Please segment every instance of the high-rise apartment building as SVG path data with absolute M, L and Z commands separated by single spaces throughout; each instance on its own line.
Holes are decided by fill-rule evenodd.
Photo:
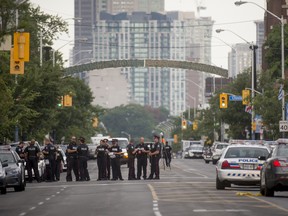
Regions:
M 184 61 L 186 57 L 185 46 L 185 33 L 184 22 L 175 18 L 175 13 L 171 12 L 166 14 L 154 13 L 134 12 L 130 14 L 126 13 L 122 13 L 115 15 L 107 13 L 101 13 L 100 20 L 96 22 L 95 37 L 95 54 L 96 52 L 95 61 L 101 61 L 119 59 L 167 59 Z M 119 69 L 129 82 L 130 102 L 157 107 L 163 106 L 169 110 L 171 115 L 178 115 L 185 110 L 185 70 L 168 68 L 132 68 Z
M 256 27 L 256 44 L 258 47 L 256 51 L 256 67 L 257 71 L 261 71 L 262 69 L 262 50 L 264 42 L 264 37 L 265 39 L 264 32 L 264 21 L 255 21 Z
M 229 52 L 228 57 L 228 69 L 229 77 L 236 78 L 238 74 L 243 73 L 247 68 L 251 67 L 252 63 L 252 52 L 250 48 L 249 49 L 249 44 L 245 43 L 241 43 L 233 45 L 233 48 L 231 52 Z

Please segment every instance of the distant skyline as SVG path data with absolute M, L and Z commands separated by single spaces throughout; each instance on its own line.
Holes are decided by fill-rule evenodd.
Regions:
M 234 0 L 165 0 L 165 9 L 168 11 L 178 10 L 179 11 L 191 11 L 195 12 L 196 16 L 211 16 L 215 22 L 214 26 L 213 35 L 220 38 L 229 44 L 242 43 L 244 42 L 229 32 L 223 32 L 218 35 L 215 31 L 217 28 L 228 29 L 235 32 L 248 41 L 255 42 L 256 40 L 256 26 L 254 23 L 255 20 L 264 20 L 264 11 L 253 4 L 248 4 L 238 7 L 234 5 Z M 30 0 L 35 6 L 39 6 L 44 12 L 55 15 L 57 14 L 65 19 L 69 22 L 69 35 L 61 35 L 59 40 L 55 41 L 53 48 L 57 49 L 69 41 L 73 40 L 74 30 L 73 20 L 68 19 L 74 17 L 74 0 L 45 0 Z M 215 38 L 212 38 L 212 64 L 224 68 L 228 69 L 228 53 L 231 49 L 231 48 Z M 71 50 L 73 46 L 71 44 L 64 47 L 60 50 L 63 54 L 64 60 L 69 60 L 69 50 Z M 266 0 L 254 0 L 252 1 L 266 8 Z M 197 12 L 197 6 L 201 6 L 206 7 L 206 10 L 201 10 L 199 14 Z

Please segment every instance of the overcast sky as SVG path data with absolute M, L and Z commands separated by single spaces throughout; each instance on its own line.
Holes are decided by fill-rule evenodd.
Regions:
M 254 42 L 256 41 L 256 28 L 254 22 L 256 20 L 263 20 L 264 15 L 264 11 L 258 7 L 252 4 L 246 4 L 239 7 L 234 5 L 234 0 L 166 0 L 166 4 L 165 7 L 167 11 L 175 10 L 184 11 L 196 11 L 197 6 L 201 5 L 206 7 L 206 10 L 202 10 L 197 16 L 211 16 L 215 23 L 213 32 L 213 36 L 218 37 L 230 44 L 238 43 L 242 43 L 243 41 L 229 32 L 223 32 L 219 34 L 215 33 L 216 28 L 228 29 L 238 34 L 242 37 L 249 41 Z M 68 19 L 74 17 L 74 0 L 29 0 L 36 6 L 40 6 L 43 11 L 52 14 L 57 14 L 65 19 Z M 228 68 L 228 52 L 232 49 L 216 38 L 212 38 L 212 63 L 223 68 Z M 69 35 L 61 35 L 59 40 L 55 41 L 54 49 L 57 49 L 65 44 L 70 40 L 73 40 L 73 20 L 67 20 L 69 23 Z M 69 59 L 69 50 L 72 49 L 73 44 L 72 43 L 60 49 L 63 53 L 64 59 Z M 250 0 L 266 8 L 265 0 Z

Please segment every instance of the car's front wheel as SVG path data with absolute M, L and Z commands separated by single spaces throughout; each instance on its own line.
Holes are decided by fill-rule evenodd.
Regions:
M 224 190 L 225 188 L 225 184 L 219 180 L 218 175 L 216 178 L 216 189 L 219 190 Z
M 26 181 L 24 180 L 19 181 L 21 182 L 19 186 L 15 186 L 14 189 L 15 193 L 16 192 L 24 191 L 26 186 Z

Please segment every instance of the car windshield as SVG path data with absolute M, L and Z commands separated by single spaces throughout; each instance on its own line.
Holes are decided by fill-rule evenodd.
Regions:
M 217 147 L 215 148 L 220 150 L 227 147 L 229 145 L 222 144 L 220 144 L 216 146 Z
M 0 155 L 0 160 L 3 162 L 11 163 L 15 163 L 16 162 L 14 157 L 13 157 L 12 153 L 8 152 L 7 153 L 5 152 L 1 152 Z
M 258 158 L 259 156 L 263 156 L 267 157 L 269 154 L 268 150 L 264 148 L 246 147 L 235 147 L 228 149 L 226 153 L 225 158 Z
M 203 147 L 201 146 L 190 146 L 190 150 L 203 150 Z
M 286 145 L 279 145 L 277 150 L 277 154 L 275 155 L 283 157 L 288 157 L 288 145 L 284 144 Z
M 123 148 L 121 149 L 125 148 L 125 150 L 128 144 L 128 141 L 126 140 L 118 140 L 118 143 L 119 147 Z M 108 145 L 112 145 L 112 141 L 107 142 L 110 144 Z

